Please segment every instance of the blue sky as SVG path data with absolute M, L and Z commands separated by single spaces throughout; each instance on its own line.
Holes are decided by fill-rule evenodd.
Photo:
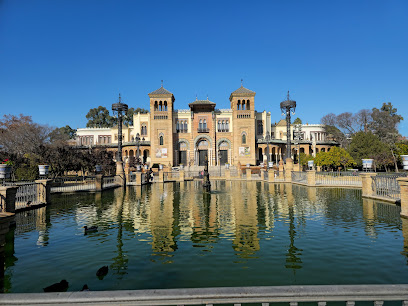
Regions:
M 288 90 L 298 105 L 295 117 L 299 116 L 304 122 L 319 123 L 321 117 L 328 113 L 355 112 L 364 108 L 381 107 L 383 102 L 391 102 L 406 120 L 400 126 L 400 132 L 408 137 L 408 1 L 221 1 L 132 1 L 74 0 L 65 1 L 15 0 L 0 0 L 0 115 L 21 113 L 32 116 L 34 121 L 55 126 L 85 127 L 87 121 L 85 116 L 89 109 L 102 105 L 108 108 L 116 101 L 119 91 L 129 107 L 148 107 L 148 93 L 160 87 L 160 80 L 164 80 L 164 87 L 175 94 L 177 109 L 185 109 L 196 96 L 216 102 L 218 108 L 229 108 L 229 94 L 240 86 L 240 79 L 244 78 L 244 86 L 256 92 L 255 104 L 258 111 L 271 111 L 273 122 L 282 119 L 278 105 L 284 99 Z

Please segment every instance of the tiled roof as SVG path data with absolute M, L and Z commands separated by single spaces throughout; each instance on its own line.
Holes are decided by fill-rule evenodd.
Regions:
M 188 106 L 193 105 L 201 105 L 204 104 L 213 105 L 217 104 L 208 100 L 196 100 L 193 102 L 188 104 L 190 105 Z
M 160 88 L 148 94 L 151 95 L 157 95 L 159 94 L 164 95 L 164 94 L 168 95 L 168 94 L 172 95 L 172 93 L 167 90 L 163 87 L 160 87 Z
M 250 90 L 246 88 L 241 85 L 242 86 L 233 92 L 231 93 L 234 94 L 255 94 L 255 92 Z

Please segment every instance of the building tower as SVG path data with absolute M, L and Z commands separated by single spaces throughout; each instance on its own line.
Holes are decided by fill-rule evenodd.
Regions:
M 255 109 L 255 105 L 254 101 L 255 97 L 255 92 L 243 87 L 241 83 L 241 87 L 231 93 L 230 97 L 231 107 L 233 114 L 233 118 L 232 122 L 233 128 L 233 163 L 236 164 L 239 162 L 242 164 L 256 164 L 256 152 Z
M 172 121 L 173 111 L 173 107 L 175 99 L 173 94 L 167 90 L 162 85 L 160 88 L 148 94 L 150 99 L 150 123 L 151 159 L 151 164 L 157 163 L 166 165 L 170 164 L 173 165 L 173 154 L 174 150 L 173 145 L 173 125 Z

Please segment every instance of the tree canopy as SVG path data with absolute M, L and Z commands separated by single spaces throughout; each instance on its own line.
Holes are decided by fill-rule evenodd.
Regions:
M 330 168 L 335 170 L 340 167 L 342 167 L 345 169 L 348 167 L 355 165 L 355 161 L 347 151 L 343 148 L 336 147 L 332 147 L 329 152 L 320 152 L 316 154 L 315 161 L 316 165 L 321 166 L 325 168 Z
M 113 127 L 117 122 L 117 118 L 110 115 L 109 110 L 102 106 L 97 107 L 99 108 L 94 108 L 89 111 L 86 116 L 88 120 L 86 127 L 102 128 L 106 128 Z M 135 109 L 131 107 L 127 111 L 123 118 L 123 124 L 127 126 L 133 126 L 133 118 L 134 114 L 141 113 L 148 113 L 148 110 L 139 107 Z
M 302 120 L 298 117 L 294 120 L 293 124 L 295 125 L 299 124 L 302 124 Z

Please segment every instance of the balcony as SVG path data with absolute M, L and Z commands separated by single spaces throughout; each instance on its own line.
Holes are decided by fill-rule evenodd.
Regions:
M 210 129 L 209 131 L 209 128 L 198 128 L 197 132 L 200 133 L 209 133 Z
M 186 129 L 177 129 L 176 132 L 179 133 L 188 133 L 188 130 Z

